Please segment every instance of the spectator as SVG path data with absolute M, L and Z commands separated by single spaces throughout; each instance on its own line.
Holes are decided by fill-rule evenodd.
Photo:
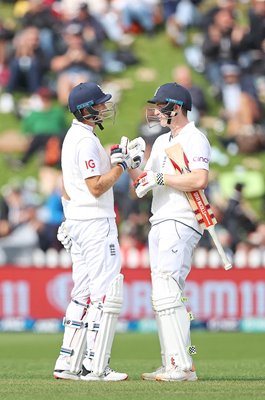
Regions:
M 237 1 L 235 0 L 218 0 L 214 5 L 209 7 L 206 11 L 206 12 L 201 15 L 201 18 L 200 25 L 203 30 L 206 31 L 211 24 L 213 23 L 215 15 L 221 10 L 225 10 L 228 11 L 234 20 L 237 20 L 238 15 L 237 10 Z
M 17 90 L 23 91 L 27 93 L 33 93 L 37 91 L 41 85 L 45 72 L 47 72 L 49 65 L 41 48 L 40 49 L 39 36 L 39 31 L 37 27 L 32 26 L 21 30 L 15 36 L 13 42 L 14 50 L 14 54 L 9 63 L 10 75 L 9 81 L 6 88 L 8 92 L 13 92 Z
M 85 3 L 81 3 L 78 10 L 77 15 L 71 22 L 74 23 L 82 25 L 84 40 L 90 42 L 91 40 L 96 40 L 97 43 L 102 43 L 106 36 L 105 32 L 103 27 L 97 18 L 90 13 L 90 10 L 87 3 L 83 2 Z
M 118 0 L 103 0 L 99 3 L 95 4 L 95 2 L 89 1 L 89 7 L 92 14 L 99 20 L 102 25 L 104 29 L 105 34 L 108 39 L 119 46 L 126 47 L 130 46 L 134 42 L 133 36 L 129 34 L 124 32 L 124 28 L 122 24 L 122 16 L 121 18 L 122 10 L 122 3 Z M 97 7 L 100 3 L 101 7 Z
M 113 73 L 121 72 L 125 67 L 124 63 L 117 59 L 118 55 L 115 51 L 108 50 L 104 50 L 103 42 L 107 35 L 105 31 L 105 27 L 100 23 L 103 22 L 104 18 L 98 18 L 92 15 L 89 10 L 87 3 L 81 3 L 76 17 L 71 21 L 82 26 L 84 40 L 88 48 L 97 48 L 98 52 L 102 58 L 102 72 L 106 72 Z M 113 21 L 109 21 L 106 25 L 110 24 L 110 29 L 113 29 Z M 122 39 L 119 35 L 118 43 L 122 43 Z M 114 29 L 119 30 L 117 26 Z M 120 31 L 119 34 L 124 35 Z M 104 16 L 106 18 L 105 13 Z
M 205 36 L 202 50 L 205 57 L 206 69 L 206 76 L 209 80 L 214 90 L 214 94 L 219 94 L 222 83 L 220 68 L 223 64 L 229 62 L 237 62 L 240 54 L 243 49 L 242 46 L 242 40 L 245 34 L 245 29 L 236 24 L 230 12 L 225 9 L 220 9 L 215 15 L 213 19 L 213 23 L 209 25 L 208 29 Z
M 231 250 L 235 253 L 236 250 L 239 243 L 247 240 L 248 235 L 256 230 L 256 224 L 253 217 L 246 209 L 243 203 L 243 191 L 244 185 L 241 183 L 237 183 L 234 188 L 234 191 L 229 200 L 226 208 L 224 211 L 223 224 L 230 234 L 231 238 Z
M 14 34 L 14 32 L 10 29 L 6 27 L 4 21 L 0 19 L 0 89 L 3 88 L 7 85 L 9 77 L 8 58 L 8 50 L 9 44 L 8 46 L 9 41 L 13 38 Z
M 166 23 L 166 31 L 168 36 L 173 43 L 177 45 L 185 45 L 187 38 L 186 32 L 189 27 L 198 25 L 199 18 L 199 14 L 198 10 L 196 6 L 200 3 L 201 0 L 179 0 L 176 6 L 175 12 L 167 18 Z
M 130 189 L 131 179 L 128 173 L 126 172 L 121 176 L 115 184 L 113 188 L 114 196 L 114 200 L 115 210 L 117 217 L 117 223 L 119 223 L 127 219 L 129 214 L 130 214 L 132 206 L 132 200 L 130 196 Z
M 162 7 L 164 20 L 165 22 L 167 21 L 169 17 L 173 16 L 176 10 L 177 5 L 179 4 L 180 0 L 169 0 L 171 1 L 166 0 L 162 0 L 161 3 L 162 3 Z
M 221 67 L 222 76 L 224 80 L 221 91 L 221 96 L 224 110 L 223 111 L 223 117 L 227 123 L 227 132 L 228 138 L 234 138 L 239 146 L 239 151 L 250 152 L 255 151 L 263 147 L 264 149 L 264 141 L 256 131 L 256 126 L 255 125 L 260 119 L 262 114 L 262 110 L 252 78 L 248 75 L 240 74 L 240 70 L 237 65 L 231 64 L 226 64 Z
M 199 123 L 200 117 L 206 113 L 208 107 L 207 106 L 206 98 L 202 89 L 198 86 L 193 83 L 191 71 L 189 67 L 184 65 L 180 65 L 175 67 L 173 71 L 173 79 L 174 81 L 188 89 L 190 93 L 192 98 L 192 102 L 193 106 L 190 115 L 190 119 L 195 121 L 195 122 Z
M 59 251 L 62 247 L 61 243 L 57 240 L 57 232 L 60 225 L 64 219 L 63 209 L 61 201 L 62 187 L 62 178 L 60 173 L 58 176 L 56 174 L 50 189 L 50 193 L 47 193 L 46 198 L 43 204 L 38 213 L 38 218 L 39 222 L 38 227 L 39 245 L 42 250 L 46 252 L 49 248 L 53 248 Z
M 64 41 L 63 48 L 51 61 L 51 70 L 56 73 L 57 77 L 56 79 L 58 98 L 62 105 L 66 105 L 67 103 L 68 96 L 72 88 L 83 81 L 89 81 L 100 82 L 102 78 L 101 76 L 102 66 L 101 55 L 98 51 L 97 46 L 92 45 L 89 49 L 87 43 L 84 39 L 82 26 L 80 24 L 72 23 L 65 27 L 63 37 Z
M 8 215 L 9 209 L 6 200 L 1 195 L 0 200 L 0 238 L 7 236 L 10 232 L 11 231 L 11 227 L 8 219 Z
M 245 38 L 244 42 L 247 49 L 248 50 L 247 55 L 248 59 L 247 64 L 251 72 L 259 76 L 264 76 L 265 72 L 265 2 L 258 0 L 251 0 L 251 6 L 248 11 L 249 25 L 249 30 Z
M 30 26 L 34 26 L 39 29 L 40 41 L 40 46 L 45 55 L 49 59 L 51 59 L 55 52 L 56 33 L 58 30 L 59 20 L 57 20 L 52 12 L 51 7 L 44 2 L 40 0 L 28 0 L 28 11 L 22 16 L 21 21 L 21 26 L 25 28 Z
M 260 246 L 265 247 L 265 223 L 263 222 L 259 222 L 257 225 L 256 229 L 255 231 L 250 233 L 248 237 L 248 241 L 249 241 L 251 245 L 255 246 L 260 247 Z
M 42 106 L 40 110 L 34 110 L 22 118 L 22 131 L 29 139 L 28 147 L 20 160 L 13 161 L 13 166 L 20 167 L 26 164 L 36 152 L 43 151 L 44 153 L 44 159 L 43 161 L 45 165 L 56 166 L 60 163 L 60 153 L 62 141 L 63 140 L 66 128 L 66 117 L 64 108 L 59 105 L 55 105 L 53 102 L 53 93 L 48 87 L 42 87 L 36 92 L 40 99 Z
M 120 245 L 123 251 L 130 251 L 132 248 L 141 250 L 147 245 L 149 229 L 148 228 L 148 223 L 150 215 L 149 213 L 142 212 L 140 213 L 131 213 L 127 221 L 122 222 L 119 226 Z
M 0 246 L 3 250 L 6 256 L 7 263 L 15 263 L 20 264 L 24 262 L 28 265 L 31 261 L 31 253 L 39 244 L 35 226 L 36 216 L 36 205 L 27 201 L 25 195 L 23 185 L 16 182 L 11 183 L 5 188 L 4 193 L 5 211 L 8 216 L 8 220 L 6 220 L 6 235 L 0 239 Z
M 156 0 L 136 0 L 132 1 L 130 0 L 124 0 L 121 7 L 121 12 L 122 24 L 125 32 L 132 32 L 134 23 L 138 24 L 139 28 L 145 32 L 151 35 L 153 34 L 155 25 L 155 12 Z
M 255 49 L 261 50 L 265 39 L 265 5 L 264 1 L 258 0 L 251 0 L 251 6 L 248 11 L 249 23 L 249 31 L 247 35 L 246 40 L 250 49 Z M 259 29 L 256 28 L 259 27 Z

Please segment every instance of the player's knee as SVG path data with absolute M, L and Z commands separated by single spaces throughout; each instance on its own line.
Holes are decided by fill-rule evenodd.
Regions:
M 118 314 L 120 313 L 123 302 L 123 276 L 122 274 L 118 274 L 111 282 L 106 293 L 106 296 L 104 302 L 104 312 L 115 313 L 113 314 Z
M 158 312 L 167 310 L 179 307 L 183 307 L 182 297 L 182 293 L 180 288 L 176 281 L 172 277 L 171 275 L 163 273 L 152 274 L 152 301 L 154 310 Z

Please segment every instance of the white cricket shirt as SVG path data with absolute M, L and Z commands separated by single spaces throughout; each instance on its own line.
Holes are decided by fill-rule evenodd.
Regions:
M 61 162 L 63 177 L 64 187 L 71 200 L 67 204 L 65 211 L 67 219 L 82 220 L 104 218 L 115 218 L 113 193 L 112 187 L 98 198 L 94 197 L 90 192 L 85 182 L 85 178 L 102 175 L 106 173 L 111 169 L 110 158 L 101 144 L 98 138 L 93 132 L 92 127 L 84 124 L 74 119 L 72 124 L 65 137 L 62 148 Z
M 209 170 L 210 153 L 211 153 L 210 145 L 205 135 L 195 127 L 194 122 L 189 122 L 179 133 L 176 137 L 172 138 L 171 132 L 162 135 L 157 138 L 153 145 L 150 157 L 146 163 L 145 170 L 151 170 L 154 172 L 161 172 L 165 174 L 175 174 L 174 168 L 166 154 L 165 149 L 177 143 L 181 145 L 189 161 L 189 166 L 190 170 L 199 169 Z M 184 193 L 175 189 L 165 186 L 161 186 L 153 188 L 153 198 L 151 211 L 153 215 L 150 219 L 151 224 L 155 224 L 166 220 L 173 219 L 181 222 L 201 233 L 203 232 L 194 214 Z

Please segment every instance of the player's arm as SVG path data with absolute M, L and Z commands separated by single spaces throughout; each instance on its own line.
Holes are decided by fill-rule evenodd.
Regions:
M 196 191 L 205 189 L 208 184 L 210 152 L 210 147 L 207 141 L 203 141 L 200 136 L 199 139 L 195 140 L 192 146 L 186 149 L 186 154 L 183 150 L 180 144 L 176 144 L 164 150 L 166 153 L 174 167 L 180 174 L 168 175 L 164 175 L 164 181 L 166 185 L 181 191 L 188 192 Z
M 122 174 L 124 170 L 123 169 L 120 165 L 118 165 L 113 167 L 110 171 L 105 174 L 96 176 L 93 176 L 85 179 L 85 182 L 91 194 L 95 197 L 99 197 L 111 188 L 116 182 Z
M 179 175 L 174 175 L 164 174 L 164 184 L 174 189 L 185 192 L 188 192 L 205 189 L 208 185 L 208 178 L 209 172 L 204 169 L 196 169 L 187 174 Z
M 139 177 L 143 172 L 143 170 L 139 168 L 135 168 L 137 169 L 129 169 L 128 172 L 133 182 L 134 181 L 135 181 L 137 177 Z
M 136 193 L 139 198 L 143 197 L 148 191 L 156 187 L 167 186 L 180 191 L 187 192 L 202 190 L 206 188 L 208 184 L 208 171 L 203 169 L 197 169 L 189 173 L 181 175 L 175 175 L 165 174 L 148 170 L 142 173 L 134 182 Z
M 79 142 L 79 148 L 77 154 L 77 161 L 81 175 L 84 180 L 87 187 L 89 191 L 94 197 L 98 198 L 110 189 L 116 182 L 122 174 L 125 168 L 121 165 L 117 165 L 115 166 L 105 173 L 101 173 L 101 160 L 98 146 L 90 138 L 86 138 Z

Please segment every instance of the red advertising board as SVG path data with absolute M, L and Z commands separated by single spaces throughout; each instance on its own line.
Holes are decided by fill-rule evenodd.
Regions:
M 254 269 L 234 269 L 227 271 L 220 269 L 198 269 L 194 268 L 190 274 L 186 283 L 185 294 L 188 298 L 187 306 L 193 313 L 197 319 L 226 318 L 232 318 L 239 319 L 249 317 L 265 317 L 265 272 L 264 268 Z M 59 268 L 53 269 L 21 268 L 13 267 L 2 267 L 0 271 L 0 318 L 19 317 L 36 319 L 51 318 L 62 318 L 70 298 L 70 294 L 72 286 L 71 270 Z M 152 318 L 150 271 L 145 268 L 130 269 L 124 267 L 123 272 L 125 276 L 124 291 L 124 303 L 121 318 L 135 320 L 143 318 Z

